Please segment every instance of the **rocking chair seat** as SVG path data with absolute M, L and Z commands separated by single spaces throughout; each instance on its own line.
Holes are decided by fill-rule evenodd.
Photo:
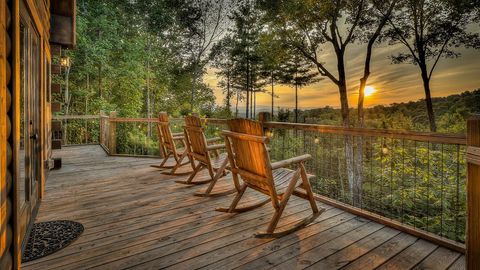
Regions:
M 211 160 L 212 168 L 216 170 L 221 168 L 223 164 L 228 158 L 228 154 L 226 153 L 222 153 L 217 156 L 212 158 Z
M 282 196 L 285 192 L 290 182 L 290 181 L 295 173 L 295 171 L 287 168 L 280 168 L 272 171 L 273 176 L 273 180 L 277 194 L 278 196 Z M 296 188 L 301 185 L 301 181 L 298 181 L 294 188 Z
M 185 139 L 184 136 L 173 136 L 172 139 L 175 140 L 184 140 Z
M 178 149 L 177 151 L 177 155 L 180 156 L 184 154 L 186 150 L 187 149 Z

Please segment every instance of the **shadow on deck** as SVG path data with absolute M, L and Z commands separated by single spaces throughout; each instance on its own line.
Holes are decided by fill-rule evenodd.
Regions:
M 181 269 L 269 269 L 301 269 L 309 267 L 313 269 L 370 269 L 379 267 L 383 269 L 464 269 L 465 256 L 396 230 L 320 203 L 327 211 L 317 219 L 315 223 L 297 232 L 278 239 L 258 239 L 253 237 L 254 232 L 265 228 L 272 215 L 272 206 L 268 204 L 259 209 L 241 214 L 226 214 L 213 210 L 220 206 L 228 206 L 234 195 L 217 198 L 205 198 L 193 196 L 193 192 L 206 188 L 202 186 L 187 187 L 173 182 L 183 177 L 163 175 L 149 165 L 158 163 L 157 159 L 117 157 L 108 157 L 99 146 L 66 147 L 54 154 L 63 159 L 63 169 L 50 173 L 37 221 L 69 219 L 81 222 L 85 227 L 85 231 L 79 239 L 61 251 L 41 259 L 24 264 L 22 269 L 83 269 L 87 268 L 104 269 L 158 269 L 162 268 Z M 286 226 L 310 214 L 308 202 L 292 197 L 279 226 Z M 262 195 L 250 192 L 242 202 L 260 200 Z M 217 189 L 226 189 L 229 181 L 220 180 Z

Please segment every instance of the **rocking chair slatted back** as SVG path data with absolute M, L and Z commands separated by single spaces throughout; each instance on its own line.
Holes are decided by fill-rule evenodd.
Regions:
M 209 156 L 207 148 L 207 142 L 202 125 L 200 117 L 195 116 L 186 116 L 185 119 L 185 127 L 184 127 L 186 139 L 190 148 L 191 155 L 192 155 L 197 159 L 204 162 L 209 162 Z
M 160 112 L 159 115 L 159 122 L 157 126 L 161 147 L 163 154 L 167 154 L 169 152 L 175 153 L 176 151 L 175 145 L 173 139 L 172 133 L 169 124 L 169 118 L 167 113 L 165 112 Z
M 266 144 L 268 142 L 268 138 L 263 136 L 263 129 L 260 123 L 255 121 L 244 119 L 233 119 L 228 121 L 228 126 L 231 131 L 224 131 L 223 133 L 227 138 L 232 149 L 232 152 L 235 153 L 235 166 L 245 183 L 252 188 L 271 195 L 275 194 L 274 186 L 272 178 L 272 172 L 270 160 Z

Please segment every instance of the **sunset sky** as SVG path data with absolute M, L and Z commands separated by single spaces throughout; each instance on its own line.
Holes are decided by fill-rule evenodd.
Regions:
M 405 50 L 403 45 L 393 45 L 381 44 L 374 49 L 374 56 L 372 60 L 371 73 L 368 84 L 377 90 L 370 96 L 366 98 L 366 107 L 382 104 L 386 105 L 396 102 L 405 102 L 424 98 L 423 88 L 418 67 L 411 64 L 392 64 L 388 57 L 394 53 Z M 438 65 L 431 81 L 432 96 L 440 97 L 480 88 L 480 50 L 466 49 L 460 49 L 461 57 L 454 59 L 442 59 Z M 337 87 L 326 78 L 319 82 L 305 87 L 299 90 L 299 108 L 315 108 L 327 106 L 339 107 L 339 97 Z M 349 95 L 349 104 L 356 108 L 359 79 L 363 71 L 363 66 L 365 51 L 365 46 L 353 44 L 347 49 L 346 60 Z M 275 99 L 275 107 L 294 107 L 295 103 L 294 96 L 294 88 L 280 85 L 275 87 L 275 92 L 280 97 Z M 217 78 L 213 69 L 208 69 L 204 81 L 214 89 L 218 104 L 222 104 L 224 97 L 217 85 Z M 336 59 L 327 47 L 322 54 L 322 61 L 326 63 L 327 68 L 335 74 Z M 261 93 L 257 95 L 257 106 L 269 108 L 271 100 L 269 93 L 270 88 L 266 87 L 267 93 Z

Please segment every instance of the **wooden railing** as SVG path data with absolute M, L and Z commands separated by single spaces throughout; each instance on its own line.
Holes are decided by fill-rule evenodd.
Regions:
M 267 122 L 263 124 L 272 137 L 271 146 L 271 159 L 282 159 L 305 153 L 310 154 L 313 158 L 307 165 L 307 170 L 318 177 L 312 185 L 320 200 L 331 204 L 359 215 L 364 216 L 459 251 L 464 251 L 466 214 L 466 137 L 462 135 L 451 135 L 398 131 L 348 128 L 317 125 Z
M 62 145 L 76 145 L 99 144 L 100 138 L 100 119 L 101 119 L 99 115 L 70 115 L 64 116 L 62 115 L 52 116 L 52 120 L 61 121 L 62 125 L 60 130 L 53 131 L 53 139 L 58 139 L 62 140 Z
M 262 121 L 267 136 L 271 137 L 270 152 L 271 160 L 279 160 L 306 153 L 314 157 L 306 165 L 308 172 L 318 177 L 312 183 L 318 199 L 324 202 L 453 249 L 464 253 L 467 217 L 467 156 L 467 139 L 465 135 L 458 135 L 418 132 L 350 128 L 310 124 L 300 124 Z M 110 155 L 144 157 L 159 157 L 156 119 L 136 118 L 119 118 L 114 114 L 98 116 L 99 122 L 99 143 Z M 221 130 L 226 129 L 226 119 L 205 119 L 208 137 L 219 136 Z M 173 132 L 181 132 L 183 124 L 183 119 L 171 119 Z M 352 175 L 362 175 L 353 179 Z M 263 114 L 262 119 L 268 118 Z

